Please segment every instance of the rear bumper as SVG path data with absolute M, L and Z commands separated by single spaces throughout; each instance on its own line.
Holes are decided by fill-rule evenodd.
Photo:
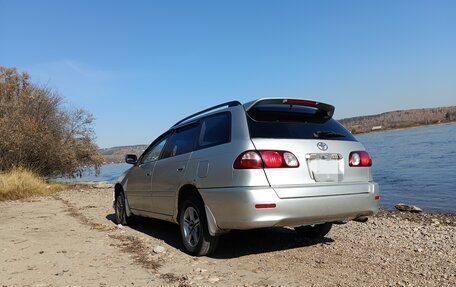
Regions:
M 320 195 L 321 186 L 292 187 L 295 192 L 297 188 L 306 189 L 300 194 L 306 194 L 306 197 L 279 198 L 272 187 L 248 187 L 226 188 L 200 189 L 208 214 L 208 219 L 213 228 L 211 233 L 217 233 L 223 230 L 238 229 L 248 229 L 278 226 L 289 226 L 321 223 L 335 221 L 350 220 L 360 216 L 370 216 L 378 213 L 379 201 L 374 198 L 379 195 L 379 185 L 374 182 L 351 184 L 342 185 L 347 193 L 340 193 L 341 185 L 333 186 L 338 190 L 339 194 Z M 264 204 L 267 203 L 276 203 L 276 208 L 255 209 L 255 204 Z M 311 196 L 312 190 L 320 196 Z M 326 185 L 324 189 L 331 190 Z

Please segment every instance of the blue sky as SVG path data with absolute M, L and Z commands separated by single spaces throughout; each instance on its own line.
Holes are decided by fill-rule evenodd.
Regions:
M 0 1 L 0 65 L 17 68 L 30 73 L 33 81 L 54 88 L 66 98 L 68 105 L 85 108 L 95 115 L 97 142 L 101 147 L 148 143 L 183 117 L 212 105 L 231 100 L 244 102 L 263 97 L 297 97 L 327 102 L 336 105 L 336 118 L 373 114 L 391 110 L 456 105 L 456 1 L 184 1 Z

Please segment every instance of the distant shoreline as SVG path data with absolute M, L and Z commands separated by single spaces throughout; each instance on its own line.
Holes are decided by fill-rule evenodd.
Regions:
M 420 128 L 431 126 L 439 126 L 456 124 L 456 121 L 451 121 L 453 122 L 435 123 L 427 124 L 412 126 L 408 127 L 392 128 L 384 129 L 369 131 L 370 132 L 355 133 L 352 135 L 361 135 L 374 134 L 388 132 L 393 131 L 397 131 L 409 129 Z
M 370 133 L 382 130 L 391 130 L 424 126 L 456 122 L 456 106 L 450 106 L 446 107 L 428 108 L 419 109 L 399 110 L 373 115 L 361 116 L 339 119 L 338 121 L 346 128 L 354 134 Z

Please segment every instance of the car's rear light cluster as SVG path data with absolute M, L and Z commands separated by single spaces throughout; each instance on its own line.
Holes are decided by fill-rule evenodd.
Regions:
M 271 168 L 294 168 L 299 167 L 299 161 L 293 153 L 287 151 L 273 150 L 250 150 L 242 153 L 237 157 L 233 165 L 234 169 L 248 169 Z
M 349 166 L 354 167 L 370 167 L 372 164 L 372 160 L 369 154 L 365 151 L 354 151 L 349 154 Z
M 314 106 L 318 103 L 316 102 L 311 100 L 293 99 L 287 99 L 283 100 L 283 103 L 292 104 L 293 104 L 309 106 Z

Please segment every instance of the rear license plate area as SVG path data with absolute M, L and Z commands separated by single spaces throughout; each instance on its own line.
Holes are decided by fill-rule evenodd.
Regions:
M 342 181 L 342 171 L 340 167 L 342 156 L 339 154 L 308 154 L 306 156 L 309 170 L 311 178 L 318 182 L 335 182 Z

